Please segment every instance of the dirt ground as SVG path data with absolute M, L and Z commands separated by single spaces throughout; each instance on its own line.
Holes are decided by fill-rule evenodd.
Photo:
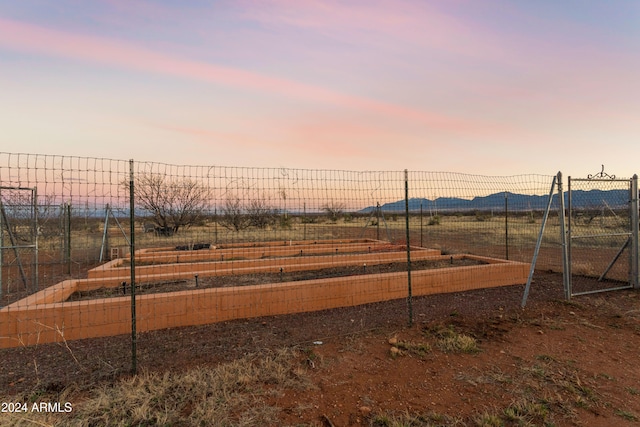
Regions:
M 328 311 L 254 319 L 139 334 L 137 341 L 138 370 L 157 372 L 184 370 L 203 365 L 216 365 L 245 355 L 286 347 L 299 348 L 299 363 L 313 385 L 304 390 L 286 389 L 268 398 L 279 410 L 271 425 L 309 425 L 328 426 L 373 425 L 482 425 L 630 426 L 640 424 L 640 293 L 630 290 L 576 297 L 569 302 L 563 300 L 562 275 L 538 271 L 535 277 L 526 309 L 520 308 L 524 285 L 412 299 L 413 323 L 410 327 L 407 301 L 401 300 Z M 101 383 L 108 384 L 131 375 L 131 336 L 121 336 L 0 350 L 0 393 L 2 401 L 53 396 L 72 386 L 79 397 Z M 442 337 L 463 336 L 472 338 L 477 347 L 470 351 L 458 351 L 442 346 Z M 9 419 L 0 414 L 0 425 L 11 425 Z M 583 286 L 594 285 L 593 279 L 581 279 Z

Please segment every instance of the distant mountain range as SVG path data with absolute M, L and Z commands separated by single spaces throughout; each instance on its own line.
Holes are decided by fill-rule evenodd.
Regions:
M 482 211 L 496 211 L 505 209 L 505 195 L 507 199 L 509 211 L 545 210 L 548 202 L 548 195 L 527 195 L 508 192 L 499 192 L 491 195 L 466 199 L 451 197 L 441 197 L 434 200 L 423 198 L 415 198 L 409 199 L 409 210 L 414 212 L 420 210 L 421 205 L 424 212 L 460 212 L 477 210 Z M 619 210 L 628 208 L 629 190 L 600 190 L 594 189 L 589 191 L 577 190 L 572 192 L 572 205 L 574 209 L 596 209 L 607 208 Z M 405 212 L 405 200 L 394 201 L 380 206 L 384 212 Z M 369 213 L 375 210 L 376 206 L 370 206 L 358 211 L 362 213 Z M 558 208 L 558 197 L 556 192 L 552 199 L 552 207 Z M 568 203 L 568 196 L 565 192 L 565 203 Z

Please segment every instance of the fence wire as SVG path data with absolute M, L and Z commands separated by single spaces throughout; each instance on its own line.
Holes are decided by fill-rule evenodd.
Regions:
M 544 175 L 482 176 L 456 173 L 408 171 L 385 171 L 357 171 L 176 165 L 152 162 L 129 161 L 65 156 L 0 153 L 0 198 L 3 207 L 1 281 L 2 347 L 27 346 L 46 342 L 128 334 L 131 329 L 131 224 L 135 233 L 136 329 L 148 340 L 173 328 L 308 313 L 295 320 L 298 333 L 291 332 L 291 341 L 311 340 L 323 334 L 342 334 L 376 328 L 394 318 L 399 323 L 407 318 L 406 306 L 408 271 L 407 254 L 410 250 L 413 297 L 524 283 L 530 262 L 553 177 Z M 538 268 L 561 270 L 559 215 L 551 215 L 538 262 Z M 425 316 L 435 305 L 417 300 L 415 316 Z M 463 297 L 447 310 L 465 310 Z M 130 177 L 132 172 L 134 210 L 130 208 Z
M 629 284 L 632 261 L 632 234 L 630 204 L 630 181 L 622 179 L 574 179 L 568 178 L 568 249 L 570 256 L 570 274 L 573 280 L 572 293 L 594 292 L 580 282 L 582 277 L 598 277 L 602 289 L 615 288 Z

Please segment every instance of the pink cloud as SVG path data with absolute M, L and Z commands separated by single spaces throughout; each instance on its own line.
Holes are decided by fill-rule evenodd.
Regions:
M 176 57 L 160 53 L 122 41 L 117 41 L 93 36 L 79 35 L 0 18 L 0 47 L 17 51 L 84 61 L 115 67 L 175 76 L 234 87 L 244 90 L 250 90 L 330 105 L 349 108 L 412 122 L 418 122 L 436 129 L 465 133 L 482 131 L 492 133 L 500 129 L 481 122 L 470 121 L 423 110 L 363 97 L 354 96 L 321 87 L 245 71 L 240 69 L 220 66 Z
M 244 18 L 268 27 L 283 28 L 291 27 L 356 46 L 383 49 L 388 48 L 393 52 L 409 49 L 424 56 L 415 58 L 417 63 L 432 52 L 446 55 L 462 67 L 469 68 L 480 63 L 481 70 L 490 65 L 496 70 L 518 70 L 521 74 L 546 72 L 550 69 L 585 72 L 603 64 L 625 62 L 638 64 L 628 56 L 627 50 L 622 50 L 624 58 L 616 57 L 610 46 L 621 46 L 624 40 L 564 16 L 552 19 L 542 16 L 531 15 L 531 8 L 508 2 L 478 2 L 448 0 L 444 1 L 378 0 L 363 1 L 319 0 L 298 1 L 294 0 L 241 0 L 237 2 L 243 5 L 237 12 Z M 474 17 L 476 11 L 484 12 Z
M 460 20 L 447 10 L 457 2 L 414 2 L 402 0 L 380 0 L 360 2 L 356 1 L 322 0 L 297 1 L 293 0 L 246 0 L 240 3 L 245 5 L 240 12 L 245 18 L 256 21 L 268 26 L 285 25 L 315 31 L 327 36 L 353 43 L 355 40 L 360 44 L 396 44 L 400 43 L 428 48 L 463 56 L 483 59 L 498 58 L 505 58 L 504 40 L 472 22 Z

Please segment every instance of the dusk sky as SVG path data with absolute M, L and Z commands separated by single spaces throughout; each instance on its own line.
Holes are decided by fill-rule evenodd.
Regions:
M 209 1 L 67 0 L 0 0 L 0 151 L 155 161 L 174 164 L 302 168 L 309 169 L 449 171 L 483 175 L 554 174 L 558 171 L 577 177 L 598 173 L 604 163 L 607 172 L 624 178 L 640 172 L 640 1 L 636 0 L 263 0 Z

